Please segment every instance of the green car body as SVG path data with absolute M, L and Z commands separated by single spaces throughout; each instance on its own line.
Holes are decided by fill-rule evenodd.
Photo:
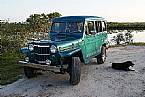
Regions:
M 20 62 L 26 65 L 23 66 L 28 68 L 30 63 L 37 64 L 44 66 L 46 65 L 60 67 L 60 71 L 62 72 L 67 71 L 71 76 L 70 80 L 71 84 L 76 84 L 79 82 L 80 78 L 81 77 L 77 78 L 72 74 L 75 72 L 70 73 L 71 69 L 72 69 L 76 68 L 78 76 L 79 75 L 80 75 L 79 67 L 75 66 L 77 64 L 79 64 L 79 60 L 85 64 L 88 64 L 91 58 L 95 57 L 99 59 L 102 58 L 100 62 L 97 59 L 98 63 L 105 63 L 103 59 L 102 61 L 103 53 L 104 53 L 102 48 L 107 46 L 107 28 L 106 21 L 104 18 L 95 16 L 68 16 L 66 17 L 62 17 L 56 18 L 52 20 L 52 25 L 51 30 L 49 34 L 51 40 L 41 40 L 30 42 L 28 47 L 22 48 L 21 51 L 27 55 L 25 62 Z M 26 73 L 25 75 L 28 76 L 28 72 L 29 70 L 29 72 L 33 70 L 28 69 L 25 69 Z M 42 69 L 42 68 L 32 66 L 31 69 L 33 68 Z M 74 64 L 74 67 L 70 65 Z

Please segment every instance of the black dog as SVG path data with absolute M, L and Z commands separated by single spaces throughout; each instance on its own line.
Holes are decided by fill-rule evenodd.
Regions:
M 135 64 L 131 62 L 133 61 L 125 61 L 127 62 L 119 63 L 112 63 L 112 68 L 118 70 L 132 71 L 134 71 L 134 69 L 130 69 L 129 67 L 131 66 L 132 68 Z

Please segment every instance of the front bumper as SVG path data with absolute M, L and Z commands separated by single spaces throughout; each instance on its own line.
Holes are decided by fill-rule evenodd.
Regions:
M 60 72 L 60 67 L 47 65 L 43 65 L 39 64 L 31 63 L 24 61 L 19 61 L 20 64 L 24 67 L 29 67 L 43 70 L 49 71 Z

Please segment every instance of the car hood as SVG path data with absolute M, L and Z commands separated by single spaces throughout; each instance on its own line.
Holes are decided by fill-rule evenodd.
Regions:
M 41 45 L 42 46 L 55 45 L 59 48 L 60 47 L 66 47 L 67 46 L 76 44 L 82 40 L 80 39 L 76 39 L 78 40 L 73 40 L 65 41 L 67 40 L 63 41 L 58 41 L 44 40 L 40 40 L 31 42 L 28 44 Z

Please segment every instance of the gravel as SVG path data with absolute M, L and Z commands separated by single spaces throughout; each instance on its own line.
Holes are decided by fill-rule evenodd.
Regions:
M 119 47 L 111 48 L 108 50 L 107 59 L 105 63 L 101 65 L 97 65 L 95 58 L 91 60 L 90 64 L 86 65 L 82 65 L 81 82 L 77 85 L 74 86 L 70 85 L 68 79 L 69 79 L 69 75 L 67 74 L 63 75 L 59 74 L 54 74 L 50 72 L 44 72 L 36 77 L 31 79 L 28 79 L 25 77 L 11 84 L 4 86 L 0 86 L 0 97 L 145 97 L 145 48 L 143 45 L 142 47 L 138 46 L 127 46 L 123 47 Z M 135 71 L 127 71 L 115 70 L 111 68 L 111 63 L 114 62 L 122 62 L 127 61 L 130 60 L 136 65 L 134 67 Z

